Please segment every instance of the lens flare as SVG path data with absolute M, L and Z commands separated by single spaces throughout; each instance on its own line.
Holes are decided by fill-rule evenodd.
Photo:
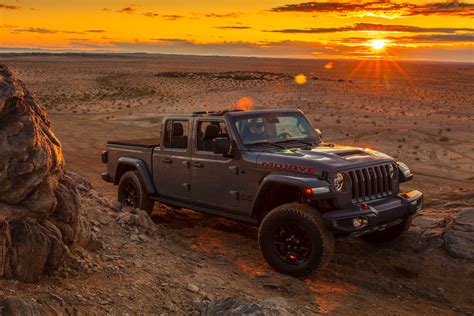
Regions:
M 324 65 L 324 68 L 328 70 L 332 69 L 334 67 L 334 63 L 331 61 L 328 62 L 328 63 Z
M 307 83 L 307 77 L 303 74 L 299 74 L 294 77 L 294 79 L 295 83 L 299 85 L 303 85 Z
M 235 107 L 236 109 L 245 111 L 250 110 L 253 108 L 253 100 L 249 97 L 242 97 L 236 102 Z

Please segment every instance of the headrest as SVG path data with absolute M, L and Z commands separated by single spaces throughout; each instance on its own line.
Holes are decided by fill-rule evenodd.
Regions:
M 183 136 L 184 132 L 182 123 L 176 122 L 174 122 L 173 125 L 173 136 L 175 137 L 179 136 Z
M 217 137 L 218 137 L 219 131 L 219 126 L 214 124 L 211 124 L 207 126 L 205 130 L 204 139 L 207 140 L 213 139 Z

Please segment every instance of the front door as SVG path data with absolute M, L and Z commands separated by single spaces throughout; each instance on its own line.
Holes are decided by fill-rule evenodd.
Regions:
M 163 144 L 160 144 L 160 148 L 155 150 L 153 156 L 154 167 L 153 174 L 157 191 L 159 196 L 176 200 L 184 201 L 188 201 L 190 197 L 190 167 L 189 167 L 191 152 L 189 138 L 191 122 L 187 119 L 168 119 L 165 123 L 163 131 L 164 135 Z
M 228 137 L 225 121 L 220 119 L 203 119 L 195 120 L 194 127 L 195 135 L 192 146 L 194 152 L 191 161 L 191 199 L 196 203 L 216 211 L 235 211 L 239 203 L 238 178 L 238 166 L 237 161 L 219 154 L 213 154 L 212 140 L 218 137 Z

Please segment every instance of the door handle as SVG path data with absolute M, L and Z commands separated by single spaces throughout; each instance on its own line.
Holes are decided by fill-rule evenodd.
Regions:
M 193 162 L 193 167 L 200 168 L 204 167 L 203 163 L 199 162 Z
M 168 163 L 166 164 L 172 163 L 172 160 L 169 158 L 164 158 L 160 160 L 164 163 Z

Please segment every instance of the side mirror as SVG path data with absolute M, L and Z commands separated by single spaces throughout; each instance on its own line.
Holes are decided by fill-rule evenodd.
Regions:
M 319 129 L 315 129 L 316 132 L 320 139 L 322 140 L 322 131 Z
M 225 154 L 229 153 L 230 149 L 230 142 L 229 138 L 223 137 L 218 137 L 213 140 L 213 152 L 216 154 Z

